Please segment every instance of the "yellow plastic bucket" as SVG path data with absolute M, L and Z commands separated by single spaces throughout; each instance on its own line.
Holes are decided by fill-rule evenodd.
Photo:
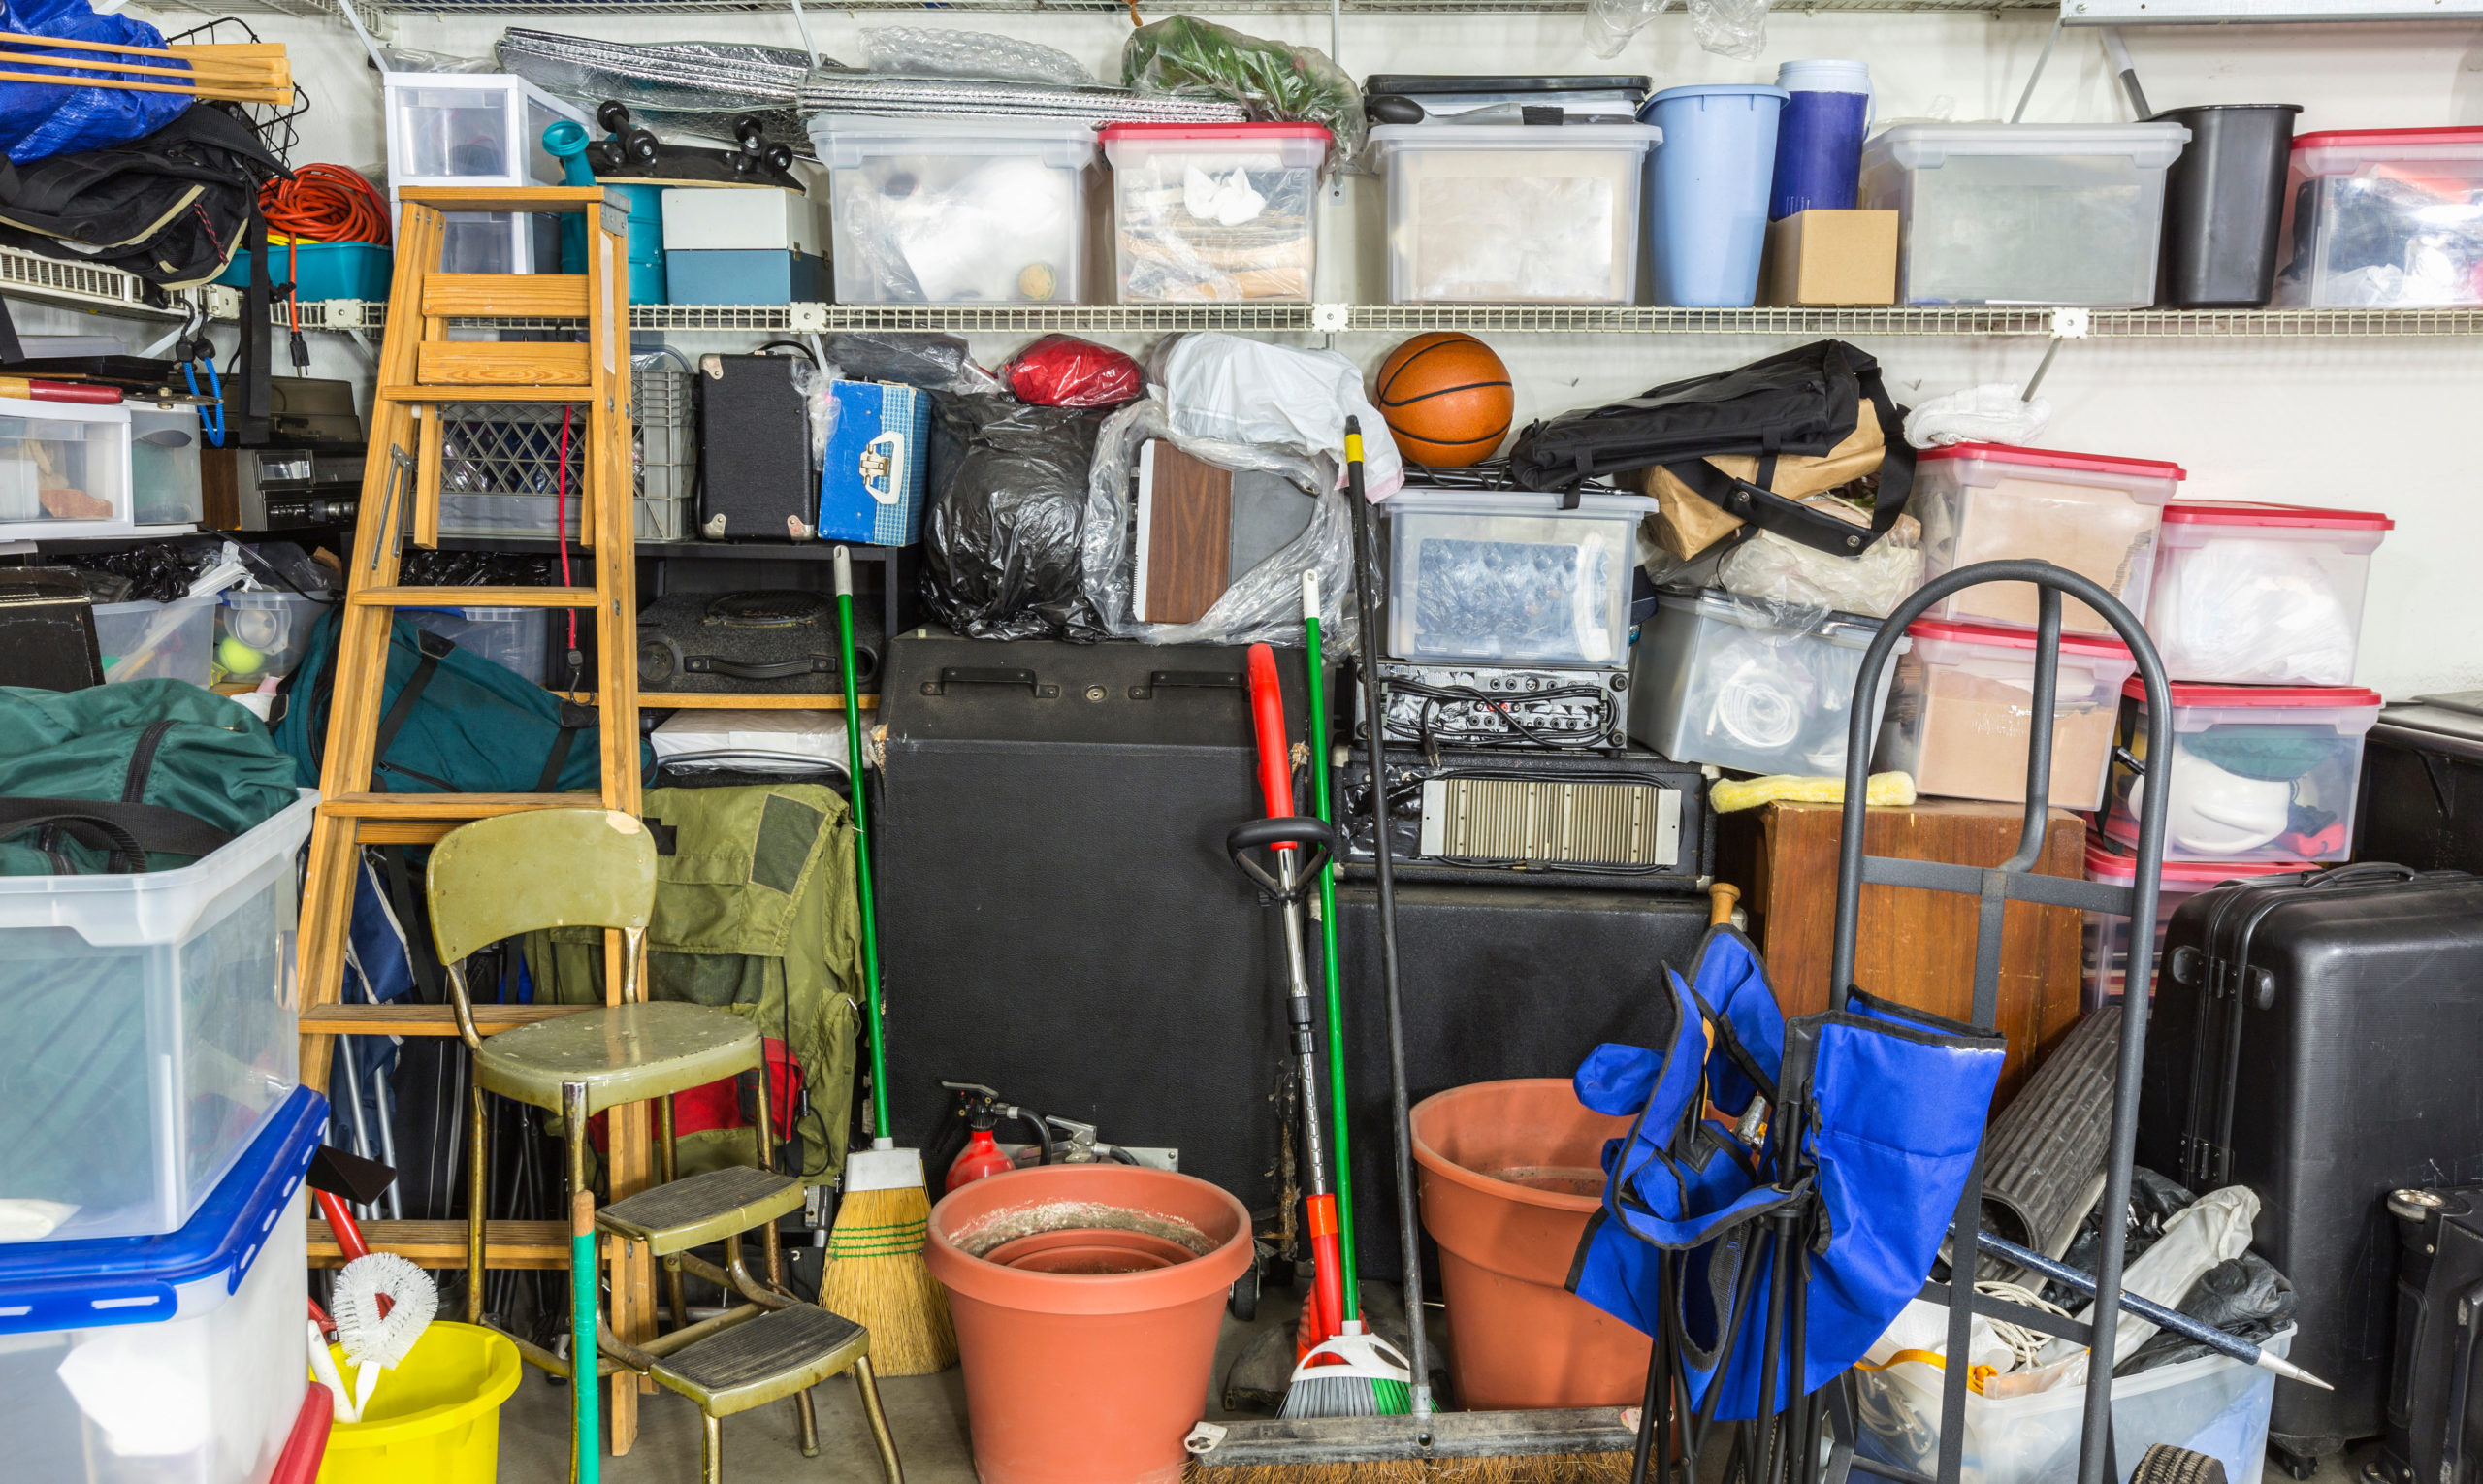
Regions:
M 494 1484 L 497 1470 L 499 1408 L 518 1387 L 522 1367 L 517 1349 L 506 1338 L 489 1329 L 436 1320 L 425 1330 L 403 1364 L 380 1375 L 362 1422 L 335 1424 L 317 1478 L 318 1484 Z M 354 1373 L 338 1347 L 330 1347 L 346 1385 L 354 1384 Z

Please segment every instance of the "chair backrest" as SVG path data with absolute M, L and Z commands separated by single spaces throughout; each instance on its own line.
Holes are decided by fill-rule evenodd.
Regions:
M 442 963 L 452 964 L 492 943 L 525 932 L 569 925 L 642 931 L 650 920 L 656 886 L 658 853 L 651 833 L 640 821 L 625 812 L 581 808 L 532 810 L 469 823 L 444 835 L 433 852 L 428 871 L 427 893 L 435 949 Z

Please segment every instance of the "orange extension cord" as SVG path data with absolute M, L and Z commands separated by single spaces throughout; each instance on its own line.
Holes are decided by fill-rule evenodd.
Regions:
M 286 235 L 287 279 L 298 283 L 297 242 L 355 242 L 387 245 L 391 240 L 388 201 L 368 178 L 349 167 L 314 162 L 297 168 L 294 179 L 271 179 L 260 188 L 259 205 L 271 232 Z M 297 296 L 287 294 L 286 302 L 297 365 L 306 366 L 306 352 L 302 345 Z

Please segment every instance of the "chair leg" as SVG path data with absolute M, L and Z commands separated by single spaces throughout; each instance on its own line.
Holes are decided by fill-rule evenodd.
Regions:
M 874 1371 L 868 1356 L 855 1360 L 853 1370 L 875 1442 L 879 1450 L 887 1484 L 903 1484 L 902 1468 L 892 1435 L 883 1408 Z
M 482 1321 L 487 1259 L 486 1249 L 488 1172 L 488 1098 L 469 1055 L 468 1070 L 469 1088 L 469 1168 L 468 1208 L 466 1323 L 478 1326 Z
M 806 1389 L 795 1394 L 793 1399 L 797 1412 L 801 1453 L 806 1458 L 818 1456 L 820 1449 L 816 1415 L 812 1389 Z
M 571 1247 L 570 1386 L 572 1403 L 571 1484 L 599 1484 L 600 1450 L 598 1309 L 593 1192 L 588 1188 L 586 1157 L 589 1104 L 587 1083 L 563 1083 L 562 1094 Z
M 701 1484 L 724 1484 L 721 1420 L 717 1416 L 702 1412 L 701 1472 Z

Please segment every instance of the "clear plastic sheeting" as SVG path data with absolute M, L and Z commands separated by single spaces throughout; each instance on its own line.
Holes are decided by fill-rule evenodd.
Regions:
M 874 73 L 1043 83 L 1066 86 L 1095 86 L 1098 79 L 1071 54 L 1050 47 L 990 33 L 916 26 L 863 27 L 861 37 L 868 67 Z
M 956 336 L 928 333 L 884 332 L 846 332 L 827 335 L 822 343 L 825 361 L 847 379 L 902 384 L 960 395 L 993 395 L 1004 391 L 1000 380 L 973 360 L 966 340 Z
M 1323 640 L 1340 651 L 1354 642 L 1350 513 L 1330 460 L 1271 446 L 1196 436 L 1179 432 L 1166 403 L 1152 395 L 1111 415 L 1098 438 L 1090 473 L 1082 542 L 1084 588 L 1112 636 L 1162 644 L 1303 644 L 1302 576 L 1314 571 L 1321 592 Z M 1164 438 L 1187 454 L 1224 469 L 1273 472 L 1296 486 L 1316 505 L 1300 535 L 1238 577 L 1196 622 L 1185 624 L 1147 624 L 1135 618 L 1135 525 L 1131 478 L 1142 444 Z
M 1251 120 L 1318 123 L 1331 130 L 1337 161 L 1349 161 L 1359 154 L 1368 130 L 1361 94 L 1350 76 L 1319 49 L 1261 39 L 1189 16 L 1175 16 L 1132 31 L 1123 47 L 1122 85 L 1144 92 L 1223 98 L 1244 107 Z
M 1611 58 L 1619 55 L 1636 34 L 1667 7 L 1671 0 L 1588 0 L 1584 20 L 1585 35 L 1590 48 L 1598 57 Z
M 1221 332 L 1171 336 L 1157 345 L 1148 365 L 1149 380 L 1161 389 L 1171 427 L 1182 437 L 1247 445 L 1268 445 L 1330 459 L 1331 484 L 1342 484 L 1343 420 L 1357 416 L 1363 436 L 1366 494 L 1372 501 L 1386 499 L 1404 484 L 1403 465 L 1383 419 L 1364 395 L 1362 370 L 1339 353 L 1273 344 Z
M 1769 0 L 1687 0 L 1694 34 L 1703 50 L 1745 61 L 1757 59 L 1763 49 Z
M 804 113 L 949 119 L 1054 118 L 1082 122 L 1090 127 L 1131 121 L 1241 122 L 1249 116 L 1241 105 L 1219 97 L 1173 97 L 1116 87 L 1080 87 L 821 70 L 800 88 L 800 107 Z
M 1724 556 L 1718 567 L 1718 584 L 1734 594 L 1774 603 L 1831 609 L 1882 619 L 1920 584 L 1922 561 L 1920 524 L 1911 516 L 1901 516 L 1883 537 L 1852 559 L 1821 551 L 1760 529 Z M 1803 499 L 1802 504 L 1830 511 L 1867 529 L 1868 515 L 1851 502 L 1825 494 Z
M 593 110 L 605 99 L 628 104 L 637 121 L 658 130 L 729 141 L 737 117 L 758 117 L 767 143 L 787 145 L 807 157 L 812 150 L 794 111 L 804 82 L 815 74 L 833 77 L 845 69 L 829 61 L 814 70 L 807 53 L 795 48 L 698 41 L 633 44 L 511 27 L 497 46 L 499 65 L 561 98 Z

